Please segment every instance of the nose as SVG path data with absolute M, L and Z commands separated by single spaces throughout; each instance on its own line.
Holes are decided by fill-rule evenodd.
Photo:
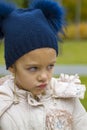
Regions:
M 41 72 L 38 76 L 38 80 L 41 82 L 46 82 L 48 79 L 48 73 L 45 71 Z

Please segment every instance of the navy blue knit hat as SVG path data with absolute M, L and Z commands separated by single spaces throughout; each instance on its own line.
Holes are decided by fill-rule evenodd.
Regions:
M 63 9 L 57 3 L 50 0 L 36 0 L 31 4 L 30 8 L 23 9 L 19 8 L 21 9 L 16 8 L 10 4 L 6 3 L 0 2 L 0 39 L 4 38 L 5 48 L 5 56 L 6 68 L 8 69 L 11 65 L 15 63 L 15 61 L 25 54 L 35 49 L 41 48 L 48 47 L 55 49 L 57 54 L 58 54 L 57 33 L 61 31 L 63 23 Z

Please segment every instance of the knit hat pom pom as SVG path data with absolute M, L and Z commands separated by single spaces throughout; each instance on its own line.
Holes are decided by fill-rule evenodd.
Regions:
M 3 21 L 5 18 L 6 17 L 16 8 L 11 4 L 6 3 L 2 1 L 0 1 L 0 38 L 1 40 L 4 36 L 2 29 Z
M 63 23 L 64 13 L 64 9 L 56 2 L 49 0 L 39 0 L 35 1 L 35 0 L 34 1 L 31 5 L 30 7 L 34 9 L 41 9 L 43 13 L 48 21 L 52 28 L 55 32 L 56 33 L 62 30 Z

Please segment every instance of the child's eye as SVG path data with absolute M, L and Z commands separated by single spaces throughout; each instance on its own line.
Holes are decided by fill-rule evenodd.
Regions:
M 34 72 L 39 68 L 35 67 L 31 67 L 27 69 L 31 72 Z
M 48 66 L 48 70 L 50 70 L 54 68 L 54 64 L 52 64 Z

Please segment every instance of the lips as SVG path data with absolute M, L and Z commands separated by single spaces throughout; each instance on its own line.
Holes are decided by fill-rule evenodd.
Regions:
M 48 85 L 46 84 L 42 84 L 37 87 L 41 88 L 44 88 Z

